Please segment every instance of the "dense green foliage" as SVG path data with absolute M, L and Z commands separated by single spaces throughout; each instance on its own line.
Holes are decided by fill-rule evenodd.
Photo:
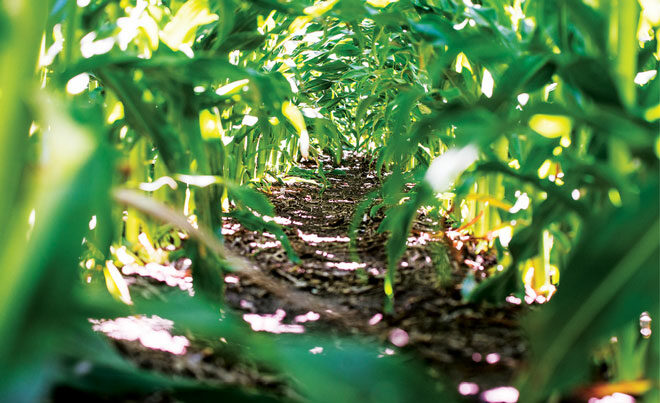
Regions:
M 275 233 L 292 259 L 297 259 L 282 230 L 269 219 L 274 209 L 260 192 L 284 174 L 307 175 L 295 165 L 301 158 L 317 160 L 313 178 L 326 187 L 320 154 L 340 162 L 347 150 L 369 154 L 384 184 L 361 204 L 352 228 L 356 230 L 364 214 L 386 213 L 380 231 L 388 233 L 389 273 L 384 292 L 386 309 L 397 303 L 391 283 L 415 215 L 420 207 L 470 230 L 497 251 L 502 270 L 466 296 L 476 303 L 503 304 L 508 296 L 552 301 L 529 314 L 528 327 L 532 350 L 529 370 L 520 376 L 521 401 L 542 401 L 570 389 L 587 378 L 592 351 L 636 321 L 644 310 L 658 317 L 660 94 L 658 39 L 660 7 L 652 1 L 579 0 L 405 0 L 273 1 L 212 0 L 162 1 L 56 0 L 46 7 L 19 0 L 0 3 L 0 183 L 0 225 L 6 234 L 0 248 L 0 374 L 0 395 L 27 401 L 43 396 L 55 383 L 99 391 L 124 385 L 126 390 L 143 392 L 168 387 L 185 400 L 217 395 L 237 398 L 243 391 L 221 390 L 138 371 L 122 360 L 87 326 L 86 317 L 109 317 L 129 313 L 157 313 L 212 339 L 230 334 L 243 339 L 245 348 L 258 360 L 298 379 L 301 394 L 315 401 L 398 401 L 429 398 L 441 390 L 400 362 L 371 360 L 359 344 L 332 353 L 322 362 L 305 353 L 312 342 L 255 336 L 230 316 L 219 324 L 215 310 L 222 301 L 222 275 L 234 269 L 215 241 L 189 240 L 197 297 L 155 303 L 126 295 L 119 277 L 103 262 L 116 260 L 109 250 L 139 245 L 141 232 L 155 245 L 171 241 L 172 227 L 161 223 L 163 204 L 220 239 L 223 215 L 231 215 L 250 228 Z M 149 194 L 153 203 L 146 207 L 112 198 L 116 187 Z M 626 342 L 658 359 L 659 346 L 631 333 Z M 394 383 L 381 389 L 367 381 L 380 370 Z M 360 362 L 362 373 L 342 374 L 340 361 Z M 657 360 L 649 360 L 643 377 L 658 379 Z M 74 371 L 81 361 L 94 363 L 90 372 Z

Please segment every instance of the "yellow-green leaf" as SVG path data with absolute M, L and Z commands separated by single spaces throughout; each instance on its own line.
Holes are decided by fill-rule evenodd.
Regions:
M 230 95 L 236 94 L 248 84 L 249 84 L 249 79 L 243 79 L 236 81 L 232 82 L 220 87 L 216 90 L 216 94 L 221 96 Z
M 544 179 L 549 175 L 550 170 L 552 163 L 553 162 L 548 159 L 547 158 L 539 168 L 537 172 L 539 177 L 539 178 Z
M 301 17 L 296 17 L 293 22 L 289 25 L 288 30 L 289 33 L 293 33 L 303 28 L 311 21 L 311 17 L 309 16 L 299 16 Z
M 399 0 L 367 0 L 367 3 L 372 6 L 375 7 L 379 8 L 383 8 L 387 6 L 391 3 L 397 2 Z
M 128 305 L 132 305 L 133 303 L 131 299 L 128 287 L 124 279 L 119 271 L 112 261 L 108 260 L 104 268 L 104 275 L 106 283 L 106 287 L 112 296 Z
M 159 34 L 158 26 L 151 16 L 143 14 L 139 18 L 138 22 L 139 28 L 143 30 L 149 40 L 149 43 L 152 50 L 157 50 L 159 43 Z
M 529 122 L 529 126 L 535 131 L 541 135 L 548 138 L 555 138 L 571 134 L 570 133 L 572 128 L 572 121 L 569 117 L 558 115 L 537 114 L 532 116 Z
M 204 25 L 218 20 L 218 15 L 211 13 L 208 8 L 208 2 L 205 0 L 189 0 L 180 8 L 170 22 L 166 24 L 160 35 L 163 42 L 174 51 L 180 50 L 183 47 L 190 47 L 193 42 L 195 32 L 198 26 Z
M 285 117 L 289 120 L 296 130 L 300 136 L 300 152 L 304 159 L 308 158 L 309 148 L 309 136 L 306 127 L 305 121 L 303 116 L 299 109 L 292 103 L 288 101 L 285 101 L 282 106 L 282 112 Z
M 300 148 L 300 152 L 303 158 L 306 159 L 309 157 L 309 136 L 307 130 L 305 130 L 300 133 L 300 138 L 299 142 Z
M 199 119 L 201 135 L 205 140 L 216 139 L 221 139 L 224 132 L 219 117 L 212 112 L 207 109 L 200 111 Z
M 314 17 L 318 17 L 324 14 L 333 8 L 333 7 L 339 0 L 324 0 L 326 1 L 321 1 L 317 3 L 312 6 L 307 7 L 302 11 L 306 14 Z
M 282 113 L 291 123 L 299 134 L 306 130 L 306 127 L 303 115 L 297 107 L 297 106 L 292 103 L 288 101 L 285 101 L 282 106 Z

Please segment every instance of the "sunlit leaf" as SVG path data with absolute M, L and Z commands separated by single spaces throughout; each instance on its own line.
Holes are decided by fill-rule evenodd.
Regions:
M 243 79 L 225 85 L 221 87 L 216 90 L 216 94 L 222 96 L 228 95 L 232 95 L 237 93 L 241 90 L 249 83 L 249 79 Z
M 288 101 L 285 101 L 282 106 L 282 113 L 292 124 L 298 133 L 301 133 L 302 131 L 306 131 L 306 127 L 303 115 L 297 107 L 297 106 L 292 103 Z
M 325 1 L 320 1 L 312 6 L 307 7 L 302 11 L 306 14 L 314 17 L 318 17 L 326 13 L 331 10 L 338 1 L 339 0 L 323 0 Z
M 180 174 L 176 175 L 176 179 L 186 184 L 191 185 L 202 188 L 215 184 L 219 184 L 224 182 L 224 179 L 222 177 L 211 175 L 188 175 Z
M 88 89 L 88 85 L 90 81 L 89 74 L 85 73 L 80 74 L 74 77 L 69 80 L 66 86 L 66 91 L 70 94 L 75 95 L 79 94 Z
M 478 158 L 478 149 L 473 145 L 469 145 L 459 149 L 452 149 L 448 150 L 439 157 L 432 161 L 425 175 L 425 180 L 435 192 L 440 193 L 448 190 L 450 186 L 458 177 L 461 173 L 475 162 Z
M 486 69 L 484 69 L 483 74 L 483 76 L 481 86 L 481 91 L 485 96 L 489 98 L 493 96 L 494 81 L 492 76 L 490 72 Z
M 285 101 L 282 105 L 282 113 L 292 124 L 300 136 L 300 151 L 303 158 L 309 158 L 309 137 L 304 118 L 298 107 L 289 101 Z
M 642 12 L 645 18 L 646 18 L 654 25 L 660 25 L 660 4 L 652 0 L 639 0 L 642 7 Z
M 646 110 L 644 116 L 647 121 L 656 121 L 660 119 L 660 104 L 657 105 Z
M 617 11 L 612 13 L 610 28 L 610 40 L 615 39 L 612 45 L 616 59 L 615 67 L 618 78 L 617 83 L 621 97 L 626 106 L 630 107 L 634 106 L 636 99 L 636 89 L 634 83 L 634 79 L 637 72 L 637 55 L 639 47 L 637 45 L 637 26 L 639 19 L 640 4 L 636 1 L 631 1 L 627 2 L 617 2 Z
M 538 133 L 547 138 L 555 138 L 568 135 L 570 134 L 572 126 L 572 121 L 568 116 L 554 115 L 536 114 L 531 117 L 529 121 L 529 126 Z
M 288 30 L 290 33 L 294 33 L 302 29 L 311 21 L 311 17 L 307 16 L 302 16 L 298 17 L 289 25 Z
M 132 305 L 133 303 L 131 299 L 129 290 L 125 280 L 117 268 L 112 261 L 107 260 L 104 269 L 104 275 L 107 288 L 111 295 L 121 301 L 128 305 Z
M 183 46 L 190 48 L 194 40 L 195 29 L 199 26 L 211 23 L 218 20 L 218 15 L 214 14 L 209 11 L 207 0 L 188 0 L 177 12 L 170 22 L 166 24 L 159 36 L 165 44 L 173 50 L 180 50 Z
M 397 2 L 399 0 L 366 0 L 367 3 L 372 6 L 375 7 L 379 8 L 383 8 L 389 5 L 389 4 Z
M 201 110 L 199 119 L 200 123 L 200 127 L 202 138 L 206 140 L 213 139 L 222 139 L 224 132 L 219 118 L 212 112 L 206 109 L 202 111 Z

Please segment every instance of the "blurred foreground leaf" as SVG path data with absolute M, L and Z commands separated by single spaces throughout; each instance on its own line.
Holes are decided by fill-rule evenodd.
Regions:
M 555 391 L 564 391 L 585 379 L 588 372 L 589 362 L 584 352 L 590 351 L 624 325 L 647 310 L 654 319 L 658 314 L 657 288 L 660 281 L 660 260 L 659 193 L 658 178 L 654 177 L 642 193 L 638 202 L 619 209 L 614 209 L 593 218 L 587 225 L 562 276 L 560 291 L 540 312 L 527 318 L 526 328 L 530 332 L 532 353 L 530 372 L 522 376 L 521 394 L 523 401 L 535 402 L 540 401 Z
M 11 225 L 7 228 L 0 263 L 0 372 L 9 375 L 0 379 L 0 395 L 15 397 L 20 402 L 28 396 L 38 396 L 43 385 L 35 387 L 25 382 L 31 371 L 38 372 L 52 358 L 59 345 L 75 323 L 86 319 L 80 316 L 70 288 L 79 282 L 78 264 L 83 237 L 87 233 L 90 217 L 98 211 L 109 210 L 109 195 L 111 158 L 108 150 L 98 145 L 86 128 L 73 120 L 64 112 L 68 109 L 54 99 L 47 98 L 41 104 L 45 120 L 49 122 L 50 130 L 45 148 L 47 157 L 25 206 L 34 206 L 35 225 L 27 242 L 24 210 L 19 207 Z

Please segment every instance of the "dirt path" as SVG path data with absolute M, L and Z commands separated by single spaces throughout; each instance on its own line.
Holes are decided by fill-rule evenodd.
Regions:
M 408 247 L 399 265 L 395 283 L 395 311 L 389 315 L 383 315 L 386 235 L 376 232 L 384 216 L 366 217 L 358 232 L 357 252 L 360 260 L 352 261 L 348 231 L 358 203 L 380 184 L 364 158 L 348 155 L 340 167 L 332 167 L 329 160 L 324 160 L 328 186 L 286 178 L 286 184 L 273 185 L 268 196 L 275 207 L 276 215 L 301 261 L 297 264 L 291 262 L 274 235 L 247 230 L 232 218 L 224 219 L 225 247 L 252 262 L 248 271 L 226 276 L 226 302 L 256 330 L 280 333 L 314 333 L 338 340 L 346 336 L 359 337 L 380 345 L 382 354 L 404 354 L 424 360 L 432 374 L 457 386 L 464 382 L 474 383 L 482 391 L 510 384 L 525 355 L 526 345 L 517 322 L 521 307 L 513 305 L 500 308 L 490 308 L 464 303 L 461 294 L 461 284 L 470 271 L 479 279 L 496 260 L 486 253 L 475 254 L 475 239 L 453 232 L 447 237 L 448 227 L 421 213 L 414 223 Z M 156 317 L 138 317 L 96 322 L 95 328 L 109 335 L 121 352 L 142 368 L 201 380 L 264 390 L 282 396 L 290 396 L 290 390 L 278 375 L 235 356 L 224 353 L 193 337 L 187 348 L 175 353 L 148 348 L 135 338 L 135 327 L 141 327 L 141 332 L 156 332 L 161 340 L 163 330 L 172 330 L 172 322 Z M 122 270 L 133 292 L 156 298 L 167 285 L 191 283 L 188 259 L 182 258 L 165 265 L 127 266 Z M 181 336 L 169 336 L 166 342 L 182 341 Z M 166 396 L 157 395 L 151 401 L 169 401 Z M 122 335 L 120 323 L 132 330 Z M 309 162 L 303 168 L 313 171 L 315 163 Z M 478 393 L 471 398 L 479 402 Z
M 348 314 L 342 321 L 329 321 L 287 303 L 247 279 L 230 276 L 227 285 L 226 301 L 247 319 L 259 320 L 260 315 L 274 315 L 282 326 L 276 331 L 293 331 L 303 322 L 307 331 L 320 331 L 340 335 L 349 333 L 360 334 L 380 342 L 391 352 L 400 350 L 423 359 L 438 373 L 448 376 L 457 385 L 461 382 L 474 382 L 483 390 L 510 384 L 515 369 L 520 366 L 526 348 L 517 323 L 518 307 L 486 308 L 463 303 L 459 286 L 469 271 L 475 271 L 477 276 L 495 260 L 489 255 L 474 255 L 474 242 L 464 237 L 461 250 L 456 250 L 445 236 L 442 243 L 432 240 L 431 232 L 446 229 L 422 215 L 416 220 L 407 250 L 399 266 L 395 289 L 396 300 L 395 311 L 392 315 L 383 315 L 383 282 L 386 264 L 385 247 L 386 236 L 376 232 L 382 217 L 366 220 L 360 230 L 358 250 L 362 262 L 352 262 L 349 247 L 348 229 L 357 205 L 367 193 L 375 189 L 378 181 L 363 159 L 349 156 L 334 174 L 327 175 L 330 186 L 322 192 L 318 184 L 298 183 L 273 186 L 269 197 L 293 247 L 302 260 L 297 265 L 288 260 L 282 248 L 272 235 L 248 231 L 232 220 L 226 220 L 224 229 L 227 247 L 256 262 L 263 272 L 302 291 L 309 293 L 330 304 L 342 306 Z M 444 287 L 439 284 L 437 264 L 452 247 L 454 251 L 448 263 L 451 274 Z M 481 270 L 464 265 L 466 258 L 472 266 L 481 266 Z M 331 170 L 326 160 L 326 170 Z

